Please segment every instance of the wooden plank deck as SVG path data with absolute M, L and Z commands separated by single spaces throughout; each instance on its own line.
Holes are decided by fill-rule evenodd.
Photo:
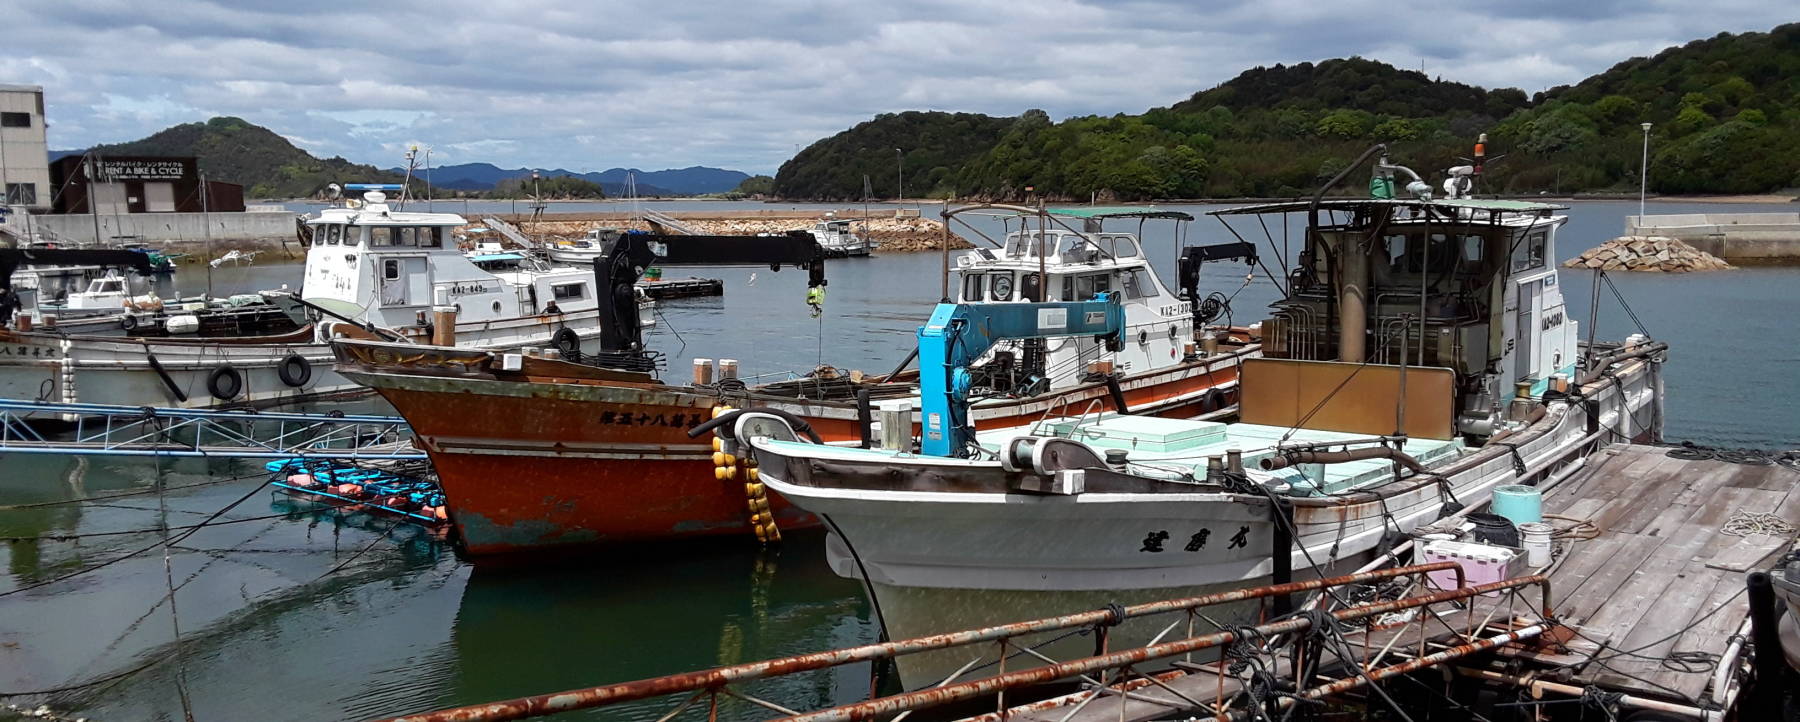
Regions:
M 1800 495 L 1793 494 L 1800 474 L 1780 465 L 1746 465 L 1713 460 L 1694 461 L 1669 457 L 1665 447 L 1616 445 L 1603 451 L 1583 472 L 1552 489 L 1544 499 L 1544 513 L 1591 520 L 1602 527 L 1599 538 L 1572 543 L 1550 572 L 1557 615 L 1587 637 L 1606 645 L 1579 667 L 1573 684 L 1597 684 L 1614 690 L 1697 704 L 1710 680 L 1710 671 L 1684 671 L 1664 665 L 1662 659 L 1673 652 L 1722 653 L 1747 612 L 1743 575 L 1779 552 L 1787 540 L 1763 537 L 1745 539 L 1720 532 L 1735 511 L 1775 511 L 1789 521 L 1800 525 Z
M 1563 645 L 1568 653 L 1504 647 L 1500 654 L 1532 664 L 1565 667 L 1575 672 L 1569 683 L 1698 705 L 1711 679 L 1711 669 L 1682 670 L 1663 665 L 1662 659 L 1674 652 L 1722 654 L 1747 613 L 1744 574 L 1767 563 L 1784 548 L 1789 539 L 1729 536 L 1720 531 L 1735 511 L 1773 512 L 1800 527 L 1800 473 L 1782 466 L 1684 460 L 1668 456 L 1668 447 L 1614 444 L 1590 459 L 1588 466 L 1546 493 L 1543 504 L 1545 514 L 1595 522 L 1601 530 L 1595 539 L 1560 543 L 1561 555 L 1549 570 L 1556 616 L 1580 634 Z M 1164 689 L 1149 687 L 1124 699 L 1097 700 L 1072 717 L 1077 722 L 1142 722 L 1184 713 L 1188 706 Z M 1460 629 L 1471 617 L 1528 624 L 1533 616 L 1513 598 L 1502 598 L 1444 615 L 1444 623 Z M 1238 692 L 1237 680 L 1197 671 L 1167 684 L 1191 699 L 1211 700 Z M 1404 647 L 1414 647 L 1417 626 L 1351 635 L 1352 648 L 1364 653 L 1380 649 L 1398 634 Z M 1019 715 L 1029 722 L 1064 722 L 1068 708 Z M 1449 638 L 1449 634 L 1426 632 L 1437 643 Z M 1570 525 L 1564 519 L 1550 519 L 1559 527 Z M 1495 613 L 1492 604 L 1510 605 Z

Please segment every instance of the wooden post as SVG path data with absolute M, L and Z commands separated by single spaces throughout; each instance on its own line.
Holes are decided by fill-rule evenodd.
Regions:
M 455 327 L 458 313 L 454 306 L 433 306 L 432 311 L 433 324 L 432 345 L 439 346 L 456 346 L 456 340 Z

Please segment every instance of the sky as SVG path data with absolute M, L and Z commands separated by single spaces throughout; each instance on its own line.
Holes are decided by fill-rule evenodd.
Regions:
M 770 174 L 797 149 L 887 111 L 944 110 L 1011 116 L 1036 107 L 1059 118 L 1165 107 L 1255 66 L 1361 55 L 1462 83 L 1536 91 L 1577 81 L 1625 59 L 1722 32 L 1761 31 L 1800 18 L 1800 9 L 1769 0 L 1422 2 L 1312 0 L 1079 2 L 1074 0 L 753 1 L 397 0 L 362 4 L 253 0 L 219 3 L 184 0 L 0 0 L 0 82 L 44 85 L 52 149 L 137 139 L 174 124 L 231 114 L 270 128 L 317 155 L 395 167 L 409 145 L 430 146 L 434 165 L 474 162 L 579 170 L 713 166 Z

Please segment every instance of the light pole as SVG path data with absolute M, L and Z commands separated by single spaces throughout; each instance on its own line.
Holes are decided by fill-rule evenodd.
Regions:
M 1647 170 L 1649 133 L 1654 125 L 1649 122 L 1643 122 L 1641 126 L 1643 133 L 1643 152 L 1640 173 L 1640 210 L 1637 224 L 1640 229 L 1644 226 L 1645 202 L 1647 191 Z
M 904 198 L 904 180 L 903 157 L 903 151 L 899 148 L 895 148 L 897 161 L 898 189 L 897 202 L 902 202 Z

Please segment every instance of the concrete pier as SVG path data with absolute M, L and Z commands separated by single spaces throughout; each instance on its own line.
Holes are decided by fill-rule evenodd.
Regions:
M 1800 264 L 1800 213 L 1724 213 L 1720 214 L 1685 214 L 1630 216 L 1626 218 L 1625 235 L 1666 237 L 1683 241 L 1697 249 L 1735 264 Z

